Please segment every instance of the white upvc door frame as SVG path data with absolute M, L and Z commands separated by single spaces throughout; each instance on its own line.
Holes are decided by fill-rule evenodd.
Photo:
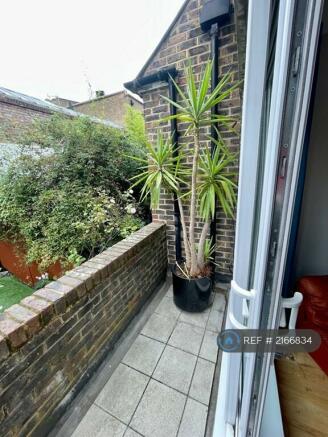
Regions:
M 239 181 L 236 234 L 234 257 L 234 279 L 235 289 L 243 289 L 248 290 L 252 258 L 253 234 L 253 227 L 257 194 L 257 179 L 260 155 L 261 123 L 265 86 L 271 5 L 271 1 L 250 0 L 248 10 L 247 41 L 246 54 L 245 81 L 243 103 Z M 233 435 L 233 428 L 236 422 L 239 386 L 239 379 L 241 360 L 241 354 L 231 354 L 223 352 L 222 356 L 218 397 L 213 436 L 218 437 Z M 234 328 L 243 326 L 243 299 L 230 295 L 227 313 L 226 329 Z
M 286 188 L 286 192 L 284 198 L 281 227 L 282 231 L 279 243 L 280 250 L 277 254 L 277 264 L 275 268 L 274 281 L 272 288 L 276 290 L 271 307 L 271 315 L 267 329 L 278 329 L 279 325 L 282 306 L 282 299 L 281 294 L 283 283 L 293 216 L 301 162 L 308 117 L 308 113 L 312 91 L 313 77 L 315 69 L 317 48 L 319 38 L 323 4 L 324 0 L 309 0 L 306 15 L 306 22 L 303 34 L 303 38 L 301 59 L 299 67 L 299 82 L 296 101 L 294 106 L 295 112 L 289 146 L 290 150 L 289 169 L 287 173 Z M 266 395 L 267 386 L 272 365 L 273 365 L 274 354 L 266 354 L 264 358 L 263 369 L 260 386 L 261 387 L 257 401 L 257 408 L 252 436 L 260 436 L 261 421 L 263 413 Z M 286 33 L 290 24 L 286 23 Z
M 284 108 L 290 53 L 290 44 L 295 4 L 295 0 L 284 0 L 279 6 L 274 66 L 268 129 L 267 133 L 265 162 L 261 201 L 260 206 L 261 213 L 258 232 L 259 236 L 256 251 L 256 264 L 254 270 L 253 286 L 257 295 L 257 304 L 250 315 L 252 319 L 250 328 L 259 329 L 261 311 L 267 267 L 267 257 L 269 249 L 276 180 L 277 168 L 279 164 L 279 154 L 281 130 Z M 243 391 L 241 402 L 241 408 L 237 436 L 243 437 L 247 435 L 256 357 L 256 353 L 246 353 L 245 358 Z
M 245 83 L 242 122 L 240 167 L 235 251 L 234 274 L 229 299 L 225 329 L 258 328 L 265 281 L 271 226 L 281 132 L 290 55 L 290 43 L 293 26 L 294 8 L 298 0 L 285 0 L 279 4 L 278 24 L 274 70 L 265 162 L 258 244 L 255 267 L 253 289 L 249 291 L 251 266 L 256 197 L 258 188 L 257 182 L 262 112 L 264 98 L 271 1 L 249 0 Z M 293 165 L 289 175 L 289 197 L 285 202 L 283 213 L 285 227 L 280 248 L 277 276 L 276 289 L 272 304 L 270 327 L 278 328 L 281 299 L 280 291 L 282 283 L 299 167 L 312 82 L 322 5 L 322 0 L 309 0 L 309 8 L 313 13 L 307 19 L 307 26 L 305 46 L 306 59 L 302 58 L 302 68 L 300 80 L 302 84 L 302 91 L 298 93 L 297 108 L 298 112 L 295 116 L 292 142 L 296 150 Z M 255 354 L 245 354 L 244 378 L 242 392 L 240 393 L 241 354 L 223 352 L 222 356 L 219 388 L 213 437 L 234 436 L 245 437 L 247 433 L 255 365 Z M 257 418 L 252 433 L 253 437 L 260 434 L 260 426 L 272 356 L 267 356 L 263 366 L 261 391 L 256 410 Z M 249 301 L 249 318 L 245 320 L 243 306 L 245 300 Z M 312 35 L 309 27 L 313 26 Z

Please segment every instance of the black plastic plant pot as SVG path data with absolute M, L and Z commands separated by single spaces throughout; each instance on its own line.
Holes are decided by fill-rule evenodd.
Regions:
M 212 294 L 213 288 L 213 282 L 210 277 L 205 277 L 193 279 L 188 279 L 185 277 L 179 275 L 176 271 L 176 267 L 173 267 L 172 271 L 173 285 L 173 292 L 174 302 L 176 306 L 184 311 L 191 312 L 201 312 L 208 308 L 212 304 L 213 298 Z

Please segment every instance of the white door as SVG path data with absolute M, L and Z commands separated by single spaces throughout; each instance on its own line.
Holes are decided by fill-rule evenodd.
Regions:
M 249 0 L 245 80 L 242 124 L 240 168 L 234 270 L 227 313 L 226 329 L 274 329 L 278 327 L 280 310 L 282 284 L 301 155 L 307 118 L 321 17 L 322 0 Z M 271 354 L 231 353 L 223 352 L 222 356 L 219 389 L 214 430 L 214 437 L 234 436 L 259 436 L 272 359 Z

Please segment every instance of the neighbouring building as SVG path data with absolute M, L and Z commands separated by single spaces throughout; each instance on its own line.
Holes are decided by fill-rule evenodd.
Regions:
M 169 74 L 175 75 L 177 83 L 184 89 L 185 77 L 184 70 L 187 63 L 191 62 L 195 72 L 199 75 L 206 64 L 214 55 L 211 45 L 211 35 L 209 30 L 202 30 L 200 22 L 200 16 L 202 8 L 206 2 L 202 0 L 186 0 L 182 7 L 159 43 L 135 79 L 124 86 L 140 96 L 144 102 L 144 111 L 146 127 L 149 139 L 154 143 L 159 127 L 158 120 L 170 114 L 170 106 L 161 96 L 169 96 L 170 83 Z M 218 45 L 215 46 L 218 52 L 219 77 L 229 71 L 233 73 L 233 82 L 238 81 L 243 77 L 245 46 L 245 32 L 246 28 L 245 5 L 242 3 L 231 9 L 224 22 L 216 28 Z M 235 221 L 224 216 L 221 210 L 217 211 L 217 258 L 220 262 L 220 267 L 216 269 L 222 279 L 228 279 L 232 274 L 235 228 Z M 153 220 L 163 220 L 167 223 L 169 262 L 174 264 L 176 255 L 176 223 L 177 219 L 174 208 L 172 196 L 163 192 L 158 211 L 153 211 Z M 219 110 L 223 113 L 232 114 L 240 119 L 241 114 L 241 95 L 238 88 Z M 238 155 L 240 140 L 239 136 L 230 132 L 224 132 L 223 137 L 230 149 Z M 184 136 L 185 128 L 182 123 L 177 123 L 179 145 L 190 145 L 191 137 Z M 159 126 L 170 135 L 170 124 L 167 122 Z M 230 169 L 238 174 L 238 159 Z
M 103 91 L 96 91 L 96 98 L 86 101 L 74 104 L 70 108 L 84 114 L 95 116 L 101 119 L 109 119 L 122 127 L 124 124 L 126 113 L 126 107 L 129 106 L 133 107 L 142 113 L 143 109 L 143 101 L 126 90 L 123 90 L 118 92 L 106 95 Z
M 73 105 L 79 103 L 76 101 L 56 96 L 45 100 L 58 106 L 60 106 L 65 108 L 69 108 Z
M 56 113 L 71 117 L 75 117 L 80 115 L 84 115 L 72 110 L 58 106 L 50 102 L 46 101 L 11 90 L 0 87 L 0 142 L 5 143 L 12 143 L 19 142 L 21 136 L 30 128 L 34 121 L 46 118 Z M 110 120 L 100 120 L 93 116 L 94 121 L 105 123 L 113 127 L 120 127 Z

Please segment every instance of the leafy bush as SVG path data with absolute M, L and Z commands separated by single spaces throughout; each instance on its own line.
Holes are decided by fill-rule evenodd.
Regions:
M 126 109 L 125 120 L 125 125 L 128 138 L 129 142 L 137 146 L 140 145 L 145 147 L 147 143 L 145 124 L 144 118 L 140 111 L 131 106 L 127 105 Z
M 136 173 L 136 164 L 125 155 L 143 156 L 142 145 L 137 142 L 130 143 L 126 133 L 101 124 L 95 124 L 89 119 L 80 117 L 72 120 L 55 116 L 37 125 L 24 140 L 26 146 L 22 146 L 24 153 L 11 162 L 2 179 L 0 190 L 0 239 L 8 239 L 24 242 L 27 250 L 27 262 L 37 261 L 43 270 L 59 259 L 64 265 L 76 265 L 138 229 L 143 225 L 143 207 L 137 204 L 131 192 L 127 190 L 130 178 Z M 26 147 L 32 147 L 33 153 L 26 153 Z
M 34 128 L 20 141 L 28 146 L 37 144 L 45 150 L 52 150 L 55 157 L 57 168 L 54 168 L 53 176 L 57 177 L 56 182 L 60 183 L 81 182 L 82 184 L 103 189 L 123 191 L 129 187 L 129 178 L 137 172 L 137 163 L 132 159 L 127 159 L 125 155 L 144 156 L 144 144 L 142 140 L 131 139 L 132 135 L 131 127 L 124 131 L 112 128 L 104 124 L 99 124 L 86 117 L 78 117 L 74 119 L 69 119 L 56 115 L 46 120 L 36 122 Z

